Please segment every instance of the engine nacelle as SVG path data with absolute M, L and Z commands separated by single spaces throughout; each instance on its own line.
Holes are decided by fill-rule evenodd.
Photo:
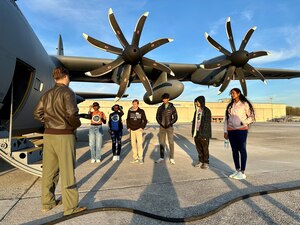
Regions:
M 212 70 L 207 70 L 200 68 L 199 67 L 191 76 L 191 81 L 194 83 L 204 85 L 209 85 L 218 86 L 223 82 L 226 70 L 227 69 L 221 68 L 220 68 Z
M 162 102 L 162 100 L 161 98 L 164 93 L 168 93 L 170 96 L 170 100 L 172 100 L 180 96 L 184 89 L 184 84 L 177 80 L 170 80 L 170 81 L 162 83 L 161 83 L 153 88 L 153 98 L 151 102 L 147 93 L 146 93 L 143 98 L 145 103 L 152 105 L 152 104 L 156 104 Z

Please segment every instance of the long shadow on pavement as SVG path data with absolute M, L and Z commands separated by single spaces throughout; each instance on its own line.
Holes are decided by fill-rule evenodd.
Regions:
M 255 186 L 250 183 L 246 180 L 241 180 L 241 182 L 249 188 L 241 189 L 236 185 L 232 181 L 232 180 L 227 178 L 227 176 L 224 177 L 224 171 L 232 171 L 232 169 L 226 164 L 210 154 L 210 170 L 217 174 L 222 180 L 232 191 L 228 193 L 223 194 L 212 199 L 207 202 L 202 204 L 203 205 L 215 202 L 213 201 L 219 202 L 219 206 L 221 204 L 220 199 L 231 199 L 237 196 L 246 194 L 244 192 L 251 188 L 254 190 L 250 192 L 264 188 L 264 186 Z M 196 153 L 196 159 L 194 159 L 196 150 L 194 144 L 190 142 L 187 138 L 179 134 L 175 134 L 174 139 L 177 145 L 179 145 L 194 161 L 198 161 L 198 153 Z M 277 223 L 262 209 L 250 199 L 244 202 L 257 213 L 257 215 L 267 222 L 271 222 L 273 225 Z M 300 216 L 282 204 L 278 204 L 276 200 L 270 196 L 261 196 L 272 204 L 280 209 L 293 218 L 299 222 Z M 188 212 L 188 208 L 193 211 L 192 209 L 196 206 L 186 208 Z

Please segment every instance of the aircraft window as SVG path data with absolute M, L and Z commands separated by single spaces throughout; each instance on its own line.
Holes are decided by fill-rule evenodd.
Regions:
M 41 81 L 37 78 L 36 77 L 34 85 L 34 89 L 41 92 L 43 89 L 43 82 Z

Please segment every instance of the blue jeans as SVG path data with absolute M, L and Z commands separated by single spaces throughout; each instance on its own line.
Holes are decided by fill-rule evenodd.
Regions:
M 229 130 L 228 133 L 228 135 L 230 143 L 232 150 L 232 154 L 236 170 L 238 170 L 245 171 L 246 167 L 247 155 L 246 146 L 246 142 L 247 138 L 248 130 Z
M 97 160 L 98 158 L 100 161 L 101 157 L 102 141 L 102 138 L 103 134 L 102 125 L 90 125 L 89 132 L 89 143 L 91 154 L 91 159 Z

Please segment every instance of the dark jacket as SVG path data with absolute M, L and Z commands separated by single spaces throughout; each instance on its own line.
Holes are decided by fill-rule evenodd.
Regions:
M 166 109 L 164 104 L 163 104 L 157 109 L 156 118 L 157 121 L 161 127 L 166 128 L 172 127 L 175 122 L 176 122 L 178 118 L 176 109 L 173 104 L 169 102 L 167 107 Z
M 124 115 L 124 112 L 120 110 L 116 112 L 115 111 L 110 114 L 109 116 L 109 120 L 108 125 L 109 125 L 109 129 L 111 129 L 111 125 L 112 121 L 117 113 L 118 117 L 118 125 L 120 132 L 123 128 L 122 120 L 122 116 Z
M 72 134 L 76 128 L 78 128 L 81 124 L 78 113 L 78 109 L 76 101 L 75 94 L 70 88 L 63 84 L 56 84 L 55 87 L 46 92 L 41 98 L 36 107 L 34 111 L 34 118 L 40 121 L 44 126 L 46 134 Z
M 127 129 L 130 129 L 134 131 L 134 130 L 138 130 L 140 128 L 144 129 L 146 127 L 147 121 L 147 119 L 144 110 L 139 108 L 137 110 L 133 110 L 132 106 L 128 111 L 126 122 L 127 125 Z
M 205 100 L 204 96 L 200 96 L 196 98 L 194 102 L 195 102 L 195 110 L 192 125 L 192 135 L 194 138 L 194 132 L 197 125 L 197 119 L 198 109 L 196 105 L 196 101 L 199 101 L 201 105 L 202 113 L 199 131 L 198 131 L 196 135 L 199 137 L 206 138 L 210 138 L 212 137 L 211 120 L 211 111 L 205 105 Z

